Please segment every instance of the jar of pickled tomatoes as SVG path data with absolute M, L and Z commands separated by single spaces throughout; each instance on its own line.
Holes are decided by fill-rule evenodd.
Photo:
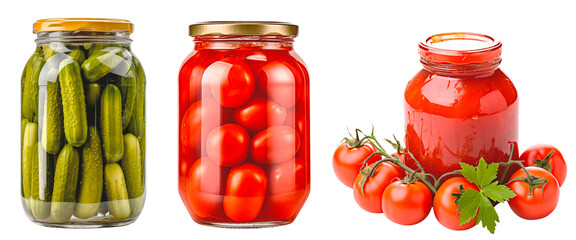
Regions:
M 502 44 L 493 38 L 482 34 L 457 32 L 434 35 L 419 44 L 419 53 L 423 69 L 418 72 L 407 85 L 404 96 L 406 141 L 406 148 L 419 162 L 427 173 L 432 173 L 437 179 L 444 173 L 460 169 L 459 163 L 463 162 L 476 166 L 480 158 L 484 158 L 488 163 L 507 161 L 512 153 L 513 159 L 518 159 L 517 143 L 518 139 L 518 94 L 512 82 L 500 69 Z M 417 166 L 413 159 L 408 159 L 407 164 L 415 169 Z M 504 167 L 500 167 L 501 175 Z
M 182 65 L 179 76 L 179 192 L 186 207 L 196 223 L 221 227 L 264 227 L 288 224 L 294 220 L 307 198 L 310 188 L 309 91 L 309 78 L 305 64 L 293 49 L 293 42 L 298 32 L 298 26 L 280 22 L 203 22 L 189 26 L 189 35 L 193 37 L 195 46 Z

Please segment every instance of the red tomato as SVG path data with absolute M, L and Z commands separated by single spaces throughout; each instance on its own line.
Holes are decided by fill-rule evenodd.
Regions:
M 304 160 L 295 157 L 294 159 L 275 165 L 270 169 L 268 176 L 268 193 L 262 212 L 264 219 L 282 221 L 291 220 L 296 217 L 297 214 L 307 198 L 309 191 L 309 170 L 308 166 Z
M 193 51 L 184 62 L 179 73 L 179 87 L 180 109 L 180 114 L 183 114 L 190 105 L 194 102 L 201 99 L 203 97 L 207 97 L 211 95 L 209 87 L 207 83 L 202 83 L 202 79 L 204 72 L 209 65 L 221 58 L 221 54 L 207 54 L 202 51 Z
M 246 130 L 240 126 L 235 124 L 225 124 L 211 131 L 206 140 L 206 150 L 209 157 L 221 166 L 229 167 L 237 165 L 243 162 L 247 158 L 249 143 L 249 136 Z
M 533 193 L 529 195 L 529 185 L 523 181 L 517 180 L 510 182 L 508 186 L 517 196 L 508 201 L 510 208 L 520 217 L 531 220 L 543 218 L 549 215 L 556 208 L 559 198 L 560 191 L 558 182 L 552 174 L 546 170 L 538 167 L 526 167 L 526 170 L 532 175 L 537 177 L 546 179 L 547 183 L 543 186 L 539 187 L 533 189 Z M 526 177 L 526 173 L 521 169 L 512 174 L 511 180 L 518 177 Z
M 285 108 L 272 101 L 267 100 L 259 97 L 255 97 L 247 103 L 241 107 L 235 110 L 234 117 L 235 122 L 243 126 L 247 130 L 251 132 L 257 132 L 265 129 L 270 126 L 276 126 L 281 125 L 286 121 L 287 112 Z
M 239 107 L 247 102 L 253 95 L 255 88 L 254 76 L 250 67 L 245 61 L 228 57 L 213 63 L 205 70 L 202 82 L 206 82 L 209 83 L 212 94 L 218 103 L 224 107 L 231 108 Z
M 258 215 L 262 207 L 265 197 L 267 189 L 268 181 L 266 174 L 261 168 L 256 165 L 250 163 L 246 163 L 239 166 L 233 167 L 229 172 L 226 184 L 226 190 L 223 202 L 224 213 L 232 220 L 236 222 L 249 222 L 255 219 Z
M 377 151 L 371 143 L 367 143 L 363 145 L 356 147 L 349 147 L 348 142 L 342 142 L 337 148 L 334 153 L 332 163 L 334 171 L 338 179 L 345 185 L 351 188 L 354 186 L 354 183 L 362 166 L 363 161 L 367 158 L 373 153 Z M 370 164 L 382 159 L 381 155 L 374 155 L 368 160 L 367 164 Z
M 294 157 L 300 146 L 300 138 L 298 133 L 292 127 L 284 126 L 272 126 L 260 132 L 253 137 L 251 145 L 253 160 L 260 164 L 273 164 L 278 163 L 292 159 Z
M 258 86 L 258 90 L 263 94 L 274 101 L 287 108 L 293 107 L 302 96 L 303 80 L 301 76 L 300 70 L 288 63 L 283 61 L 273 61 L 262 67 L 257 76 Z
M 196 215 L 203 218 L 217 215 L 222 212 L 223 197 L 225 186 L 224 177 L 226 176 L 226 172 L 225 168 L 218 167 L 215 163 L 207 158 L 201 158 L 194 162 L 189 173 L 186 184 L 186 190 L 188 201 L 190 207 Z
M 363 176 L 362 174 L 358 174 L 354 182 L 353 189 L 354 198 L 359 206 L 366 211 L 374 213 L 382 213 L 382 207 L 381 203 L 382 199 L 382 194 L 389 184 L 405 176 L 405 172 L 395 165 L 388 162 L 384 162 L 378 166 L 375 173 L 372 177 L 367 179 L 364 185 L 363 194 L 362 193 L 362 187 L 360 183 Z M 372 169 L 375 164 L 369 164 L 368 168 Z M 366 172 L 366 168 L 361 171 Z
M 539 144 L 530 147 L 524 151 L 520 157 L 520 159 L 525 161 L 526 165 L 533 166 L 531 165 L 536 165 L 536 160 L 543 160 L 553 149 L 554 153 L 549 160 L 549 163 L 551 167 L 551 172 L 557 180 L 560 186 L 562 186 L 565 180 L 567 173 L 567 165 L 560 151 L 556 148 L 550 145 L 543 144 Z
M 460 189 L 460 185 L 465 189 L 473 189 L 479 191 L 476 185 L 469 182 L 463 177 L 452 177 L 444 182 L 439 188 L 436 193 L 433 200 L 433 208 L 435 216 L 440 224 L 449 229 L 454 230 L 464 230 L 472 228 L 476 225 L 476 217 L 467 223 L 460 225 L 459 218 L 460 211 L 457 210 L 457 206 L 454 202 L 456 197 L 451 194 L 456 193 L 461 193 Z
M 214 129 L 227 121 L 228 117 L 227 111 L 221 107 L 211 98 L 207 98 L 195 102 L 188 108 L 182 120 L 180 127 L 180 143 L 183 147 L 182 151 L 186 154 L 192 157 L 197 158 L 205 155 L 205 148 L 201 143 L 205 141 L 208 134 Z
M 302 135 L 302 134 L 307 128 L 305 115 L 301 113 L 292 111 L 288 111 L 287 114 L 285 125 L 292 127 L 300 134 Z
M 395 181 L 386 188 L 382 196 L 382 209 L 386 217 L 397 224 L 408 225 L 413 225 L 419 223 L 427 217 L 431 209 L 433 196 L 430 190 L 423 183 L 419 182 L 411 184 L 404 183 L 400 181 Z
M 285 125 L 292 127 L 296 130 L 300 137 L 301 142 L 300 147 L 296 155 L 298 157 L 304 159 L 309 159 L 309 121 L 304 114 L 298 112 L 290 111 L 287 113 L 287 117 Z

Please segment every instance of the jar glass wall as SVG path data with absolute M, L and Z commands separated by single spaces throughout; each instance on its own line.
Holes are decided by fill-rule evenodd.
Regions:
M 283 225 L 293 221 L 303 205 L 309 193 L 310 185 L 309 96 L 307 67 L 291 47 L 297 32 L 297 26 L 282 23 L 260 22 L 208 22 L 190 26 L 190 34 L 194 36 L 195 48 L 182 65 L 179 78 L 180 90 L 179 190 L 185 205 L 194 220 L 202 224 L 224 227 L 261 227 Z M 267 30 L 273 31 L 275 35 L 269 35 Z
M 141 212 L 144 203 L 145 189 L 144 175 L 145 129 L 144 105 L 145 91 L 145 76 L 142 66 L 130 49 L 132 24 L 126 20 L 106 19 L 44 19 L 34 23 L 34 31 L 37 35 L 37 48 L 27 63 L 22 75 L 21 117 L 22 121 L 22 168 L 21 172 L 22 198 L 25 211 L 32 221 L 46 226 L 80 228 L 126 225 L 133 222 Z

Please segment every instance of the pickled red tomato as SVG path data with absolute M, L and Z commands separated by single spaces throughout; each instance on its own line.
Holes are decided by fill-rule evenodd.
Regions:
M 188 56 L 181 68 L 179 76 L 179 87 L 180 109 L 180 117 L 182 117 L 188 107 L 193 103 L 199 100 L 203 97 L 207 97 L 211 95 L 209 86 L 205 82 L 203 85 L 202 81 L 205 70 L 214 62 L 221 58 L 224 54 L 218 52 L 206 53 L 202 51 L 195 51 Z
M 188 156 L 195 158 L 205 155 L 206 150 L 202 143 L 205 142 L 206 138 L 211 131 L 227 121 L 229 117 L 227 110 L 223 108 L 211 98 L 207 98 L 195 102 L 187 109 L 182 120 L 180 128 L 180 144 L 183 145 L 182 151 Z
M 295 157 L 294 159 L 272 166 L 268 174 L 268 191 L 261 214 L 262 218 L 270 220 L 282 220 L 291 219 L 296 216 L 307 196 L 309 185 L 308 167 L 305 161 Z
M 226 124 L 212 130 L 207 137 L 206 142 L 206 150 L 208 157 L 216 162 L 220 166 L 230 167 L 241 163 L 247 158 L 250 137 L 245 129 L 238 125 L 234 124 Z
M 190 207 L 194 213 L 200 217 L 207 217 L 215 215 L 222 214 L 222 210 L 223 198 L 227 173 L 227 169 L 218 166 L 211 160 L 207 158 L 202 158 L 195 161 L 190 170 L 186 183 L 186 194 Z
M 236 222 L 249 222 L 254 220 L 260 212 L 266 195 L 268 180 L 267 176 L 263 169 L 255 164 L 246 163 L 239 166 L 233 167 L 230 171 L 226 183 L 226 189 L 223 204 L 225 214 L 232 220 Z
M 257 79 L 258 91 L 279 104 L 287 108 L 293 107 L 301 97 L 303 88 L 303 80 L 299 70 L 291 64 L 285 61 L 278 60 L 269 63 L 263 66 L 257 73 Z
M 298 151 L 300 147 L 300 137 L 294 128 L 287 126 L 272 126 L 256 134 L 253 138 L 251 144 L 251 157 L 256 163 L 263 164 L 273 164 L 278 163 L 292 159 Z
M 235 110 L 234 117 L 234 121 L 239 124 L 246 128 L 249 132 L 257 132 L 263 130 L 270 126 L 274 126 L 281 125 L 286 121 L 287 112 L 285 108 L 274 102 L 260 97 L 255 97 L 247 103 L 241 107 Z
M 219 60 L 211 64 L 205 71 L 202 80 L 203 84 L 209 84 L 212 95 L 217 102 L 224 107 L 229 108 L 236 108 L 246 103 L 253 95 L 255 88 L 255 82 L 252 69 L 250 67 L 245 61 L 231 57 L 227 57 Z
M 285 125 L 293 127 L 300 135 L 304 134 L 305 129 L 307 129 L 306 122 L 306 120 L 304 114 L 297 112 L 291 111 L 287 113 L 287 115 Z
M 295 156 L 304 159 L 309 159 L 309 132 L 308 119 L 306 119 L 305 115 L 299 112 L 290 111 L 287 115 L 287 119 L 285 125 L 293 127 L 296 131 L 300 137 L 301 142 L 300 143 L 300 147 Z

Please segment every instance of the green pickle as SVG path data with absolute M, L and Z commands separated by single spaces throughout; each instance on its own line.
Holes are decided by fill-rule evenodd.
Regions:
M 113 84 L 109 84 L 104 90 L 101 97 L 101 108 L 100 112 L 101 124 L 101 132 L 105 157 L 108 163 L 113 163 L 118 161 L 122 158 L 124 151 L 122 128 L 122 117 L 121 94 L 119 88 Z
M 31 185 L 31 199 L 30 197 L 31 212 L 36 219 L 45 219 L 49 217 L 51 209 L 52 190 L 54 178 L 54 164 L 53 155 L 49 154 L 39 153 L 40 148 L 36 144 L 36 151 L 35 160 L 32 164 L 31 177 L 32 182 Z
M 40 73 L 45 63 L 44 59 L 39 53 L 35 53 L 30 60 L 30 64 L 26 67 L 25 72 L 26 70 L 22 96 L 22 117 L 26 118 L 33 121 L 35 116 L 38 112 L 39 84 Z
M 105 169 L 105 181 L 106 195 L 108 202 L 108 207 L 109 211 L 116 219 L 121 220 L 127 219 L 131 215 L 131 211 L 128 193 L 125 178 L 122 169 L 119 164 L 115 163 L 107 163 Z
M 129 133 L 124 136 L 124 146 L 125 152 L 120 164 L 124 172 L 128 193 L 130 200 L 130 204 L 133 214 L 137 214 L 141 211 L 143 204 L 143 200 L 142 196 L 144 191 L 143 178 L 143 169 L 141 157 L 141 151 L 139 141 L 133 134 Z
M 22 195 L 25 201 L 27 209 L 30 209 L 30 204 L 29 199 L 31 194 L 32 175 L 31 173 L 33 162 L 37 160 L 38 124 L 31 122 L 27 123 L 25 128 L 24 133 L 22 148 L 22 160 L 21 164 L 22 170 Z
M 145 148 L 145 77 L 141 64 L 132 54 L 129 47 L 122 44 L 72 42 L 59 42 L 41 43 L 25 65 L 21 78 L 21 191 L 23 206 L 31 219 L 43 225 L 56 226 L 74 225 L 81 226 L 93 225 L 112 226 L 116 223 L 133 221 L 141 212 L 144 204 L 145 186 L 144 166 Z
M 44 112 L 42 132 L 42 145 L 46 152 L 52 154 L 57 154 L 62 146 L 62 142 L 64 133 L 64 124 L 62 104 L 62 99 L 60 91 L 60 86 L 58 81 L 56 82 L 48 82 L 46 87 L 47 91 L 47 96 L 46 101 L 44 105 Z
M 98 80 L 108 74 L 120 64 L 125 61 L 122 55 L 123 49 L 119 47 L 107 47 L 93 53 L 83 62 L 82 66 L 83 73 L 86 81 L 93 82 Z
M 98 212 L 103 189 L 103 163 L 101 141 L 97 130 L 94 126 L 90 126 L 88 132 L 88 139 L 82 148 L 82 158 L 80 174 L 80 183 L 78 197 L 75 212 L 75 216 L 79 218 L 86 219 L 96 215 Z
M 52 197 L 51 214 L 52 221 L 59 223 L 67 222 L 71 217 L 73 213 L 75 205 L 77 185 L 80 163 L 80 152 L 73 146 L 68 144 L 63 147 L 56 162 L 56 167 L 55 171 L 53 193 Z
M 128 132 L 132 133 L 141 140 L 144 133 L 144 125 L 145 96 L 145 92 L 146 78 L 142 67 L 140 62 L 134 56 L 133 61 L 135 66 L 137 79 L 137 90 L 134 109 L 133 110 L 133 117 L 131 117 L 130 122 L 128 126 Z
M 69 59 L 65 59 L 60 63 L 58 79 L 59 79 L 62 97 L 63 112 L 64 120 L 64 130 L 67 142 L 76 147 L 80 147 L 85 143 L 87 136 L 87 116 L 85 98 L 83 85 L 79 67 L 76 61 Z
M 119 84 L 118 84 L 121 92 L 122 100 L 122 129 L 124 130 L 129 125 L 136 101 L 136 99 L 138 88 L 137 77 L 135 72 L 132 67 L 131 67 L 126 76 L 120 78 Z

